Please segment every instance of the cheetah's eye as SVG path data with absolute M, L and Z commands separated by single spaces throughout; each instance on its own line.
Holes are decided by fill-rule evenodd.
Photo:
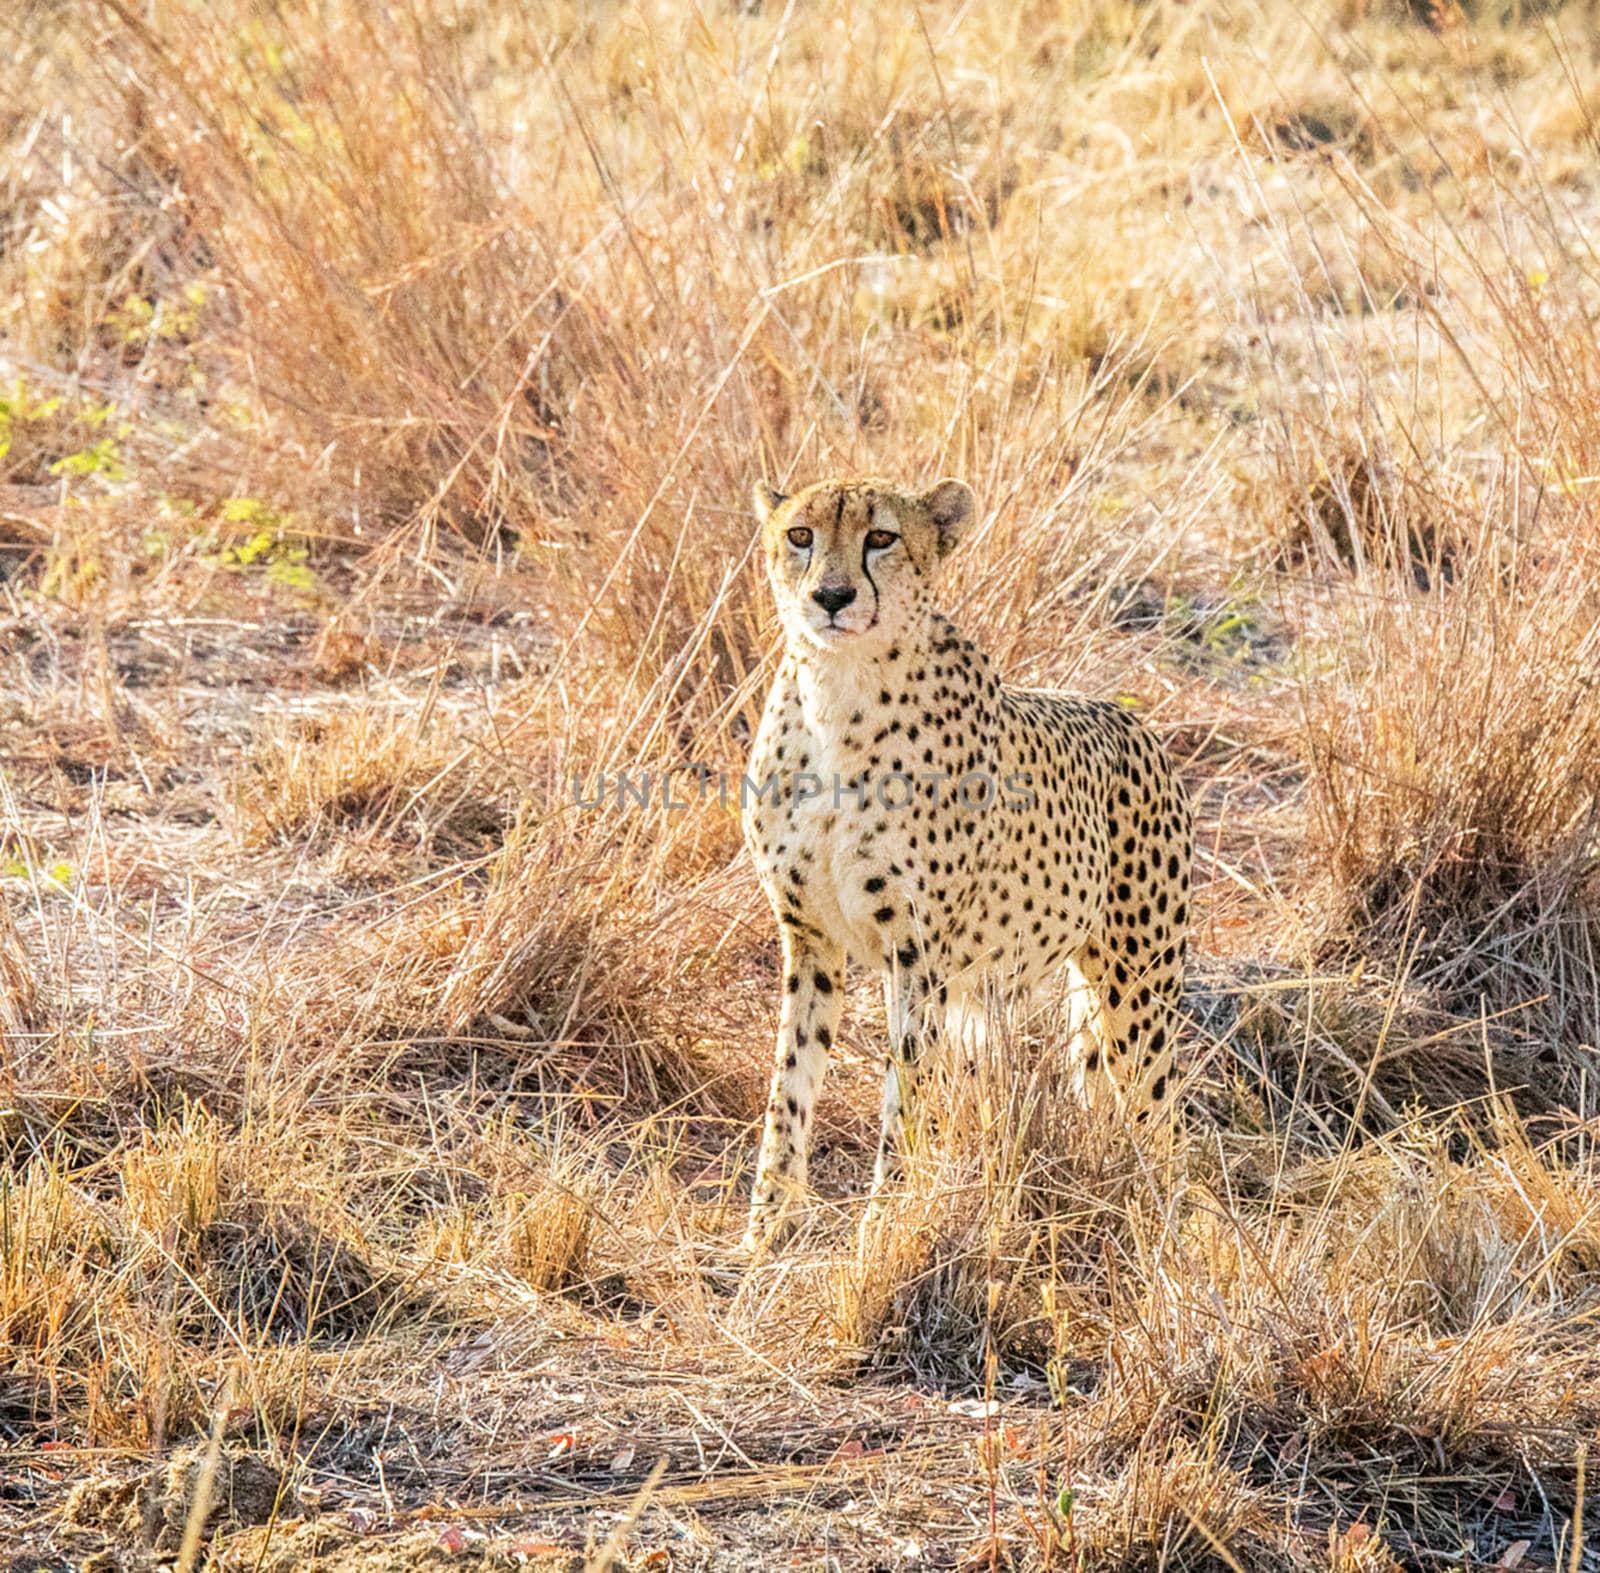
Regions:
M 865 537 L 865 543 L 868 549 L 877 551 L 886 549 L 894 544 L 900 538 L 892 532 L 880 529 L 875 529 L 868 532 Z
M 787 531 L 787 540 L 796 548 L 805 549 L 811 547 L 813 540 L 813 531 L 809 528 L 798 526 Z

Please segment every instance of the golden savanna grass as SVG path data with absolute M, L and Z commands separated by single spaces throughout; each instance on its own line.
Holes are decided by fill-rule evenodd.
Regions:
M 1596 1569 L 1600 1278 L 1600 341 L 1600 17 L 1591 5 L 1215 1 L 521 5 L 502 0 L 25 0 L 0 67 L 0 1557 L 22 1568 L 571 1568 Z M 813 1202 L 783 1252 L 734 1264 L 776 1015 L 777 944 L 714 773 L 739 770 L 777 648 L 744 500 L 754 478 L 807 480 L 835 470 L 972 481 L 982 525 L 950 570 L 948 605 L 1020 681 L 1116 696 L 1162 731 L 1197 802 L 1199 892 L 1182 1050 L 1188 1137 L 1159 1160 L 1072 1100 L 1061 1002 L 993 1019 L 923 1112 L 902 1186 L 864 1223 L 882 1018 L 871 980 L 857 980 L 822 1108 Z

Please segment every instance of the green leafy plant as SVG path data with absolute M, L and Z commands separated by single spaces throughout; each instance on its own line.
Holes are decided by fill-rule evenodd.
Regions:
M 174 297 L 154 299 L 132 292 L 106 314 L 106 323 L 125 344 L 137 346 L 156 340 L 180 340 L 190 338 L 197 329 L 202 311 L 208 299 L 208 293 L 204 285 L 192 281 Z
M 309 548 L 296 544 L 289 517 L 250 497 L 228 499 L 221 510 L 224 523 L 255 526 L 249 535 L 202 554 L 202 560 L 217 568 L 238 572 L 259 568 L 269 583 L 306 596 L 317 591 L 317 576 L 309 564 Z
M 51 475 L 66 475 L 78 477 L 97 476 L 113 482 L 124 480 L 127 473 L 115 437 L 108 435 L 83 448 L 57 460 L 48 467 Z

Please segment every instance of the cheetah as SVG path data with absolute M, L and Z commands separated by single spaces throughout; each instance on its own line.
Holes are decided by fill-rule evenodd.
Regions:
M 1005 687 L 987 656 L 934 606 L 940 568 L 974 523 L 973 492 L 951 478 L 918 495 L 875 480 L 824 480 L 789 497 L 758 484 L 753 499 L 786 644 L 741 787 L 743 832 L 780 929 L 784 980 L 776 1055 L 744 1248 L 775 1239 L 791 1200 L 803 1190 L 816 1101 L 840 1016 L 847 956 L 883 973 L 889 1040 L 873 1195 L 879 1194 L 902 1146 L 920 1055 L 948 1013 L 993 984 L 1024 991 L 1059 969 L 1074 967 L 1097 1005 L 1076 1073 L 1085 1096 L 1147 1117 L 1167 1099 L 1185 948 L 1192 835 L 1188 800 L 1157 737 L 1118 704 L 1069 694 Z

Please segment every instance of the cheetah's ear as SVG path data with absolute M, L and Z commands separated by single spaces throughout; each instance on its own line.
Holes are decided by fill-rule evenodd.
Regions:
M 965 536 L 974 518 L 974 498 L 970 487 L 960 480 L 947 478 L 939 482 L 919 499 L 936 527 L 940 558 L 950 554 Z
M 764 524 L 772 512 L 788 499 L 785 495 L 763 481 L 757 481 L 752 488 L 752 501 L 758 519 Z

